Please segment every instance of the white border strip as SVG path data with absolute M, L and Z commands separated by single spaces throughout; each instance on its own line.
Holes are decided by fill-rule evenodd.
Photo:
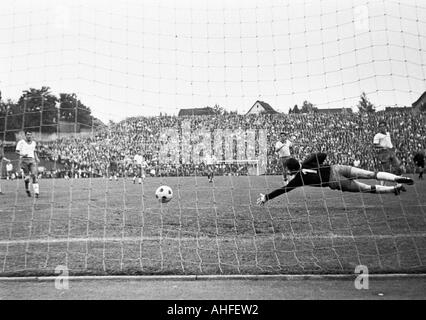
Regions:
M 103 242 L 138 242 L 142 240 L 152 241 L 167 240 L 178 241 L 217 240 L 221 241 L 232 240 L 235 238 L 233 237 L 208 236 L 188 237 L 169 237 L 150 236 L 146 237 L 94 237 L 58 238 L 52 237 L 28 239 L 0 240 L 0 245 L 44 244 L 47 243 L 51 244 L 56 243 L 74 243 Z M 357 235 L 333 234 L 335 233 L 312 235 L 307 234 L 293 235 L 288 235 L 279 233 L 269 236 L 254 236 L 238 238 L 243 240 L 245 239 L 250 241 L 254 239 L 260 240 L 265 239 L 277 238 L 285 240 L 294 240 L 317 239 L 323 240 L 332 239 L 347 239 L 351 240 L 364 239 L 383 239 L 412 238 L 426 238 L 426 232 L 413 233 L 392 234 L 386 235 Z
M 127 281 L 132 280 L 159 281 L 181 281 L 212 280 L 328 280 L 339 280 L 352 279 L 356 277 L 356 274 L 305 274 L 307 275 L 297 274 L 293 275 L 289 274 L 290 275 L 162 275 L 118 276 L 69 276 L 68 280 L 80 281 L 85 280 L 91 280 L 95 281 L 104 280 L 123 280 Z M 369 274 L 369 279 L 393 279 L 422 278 L 426 278 L 426 273 L 405 274 Z M 26 277 L 0 277 L 0 282 L 5 281 L 55 281 L 56 276 L 30 276 Z

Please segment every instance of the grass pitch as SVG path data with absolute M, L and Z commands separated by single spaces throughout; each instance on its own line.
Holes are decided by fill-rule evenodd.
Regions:
M 215 177 L 214 183 L 209 183 L 206 177 L 162 178 L 147 178 L 143 184 L 133 184 L 132 179 L 113 181 L 103 178 L 72 180 L 49 179 L 40 181 L 41 195 L 39 199 L 29 198 L 25 194 L 23 181 L 1 181 L 4 195 L 0 196 L 0 276 L 37 275 L 54 275 L 57 266 L 67 266 L 70 275 L 157 274 L 264 274 L 353 273 L 356 265 L 366 265 L 374 273 L 426 272 L 426 182 L 418 181 L 399 196 L 345 193 L 323 188 L 308 187 L 295 190 L 271 201 L 263 208 L 255 205 L 259 192 L 268 192 L 281 185 L 281 176 Z M 155 199 L 154 192 L 159 185 L 170 185 L 174 192 L 173 201 L 162 205 Z

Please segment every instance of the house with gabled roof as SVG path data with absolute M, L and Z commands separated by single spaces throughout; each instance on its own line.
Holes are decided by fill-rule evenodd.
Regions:
M 271 107 L 268 103 L 261 101 L 257 100 L 254 104 L 248 111 L 246 114 L 246 115 L 251 114 L 262 114 L 260 113 L 267 114 L 277 114 L 278 112 Z
M 412 107 L 414 112 L 419 112 L 423 110 L 426 110 L 426 90 L 416 101 L 412 103 Z

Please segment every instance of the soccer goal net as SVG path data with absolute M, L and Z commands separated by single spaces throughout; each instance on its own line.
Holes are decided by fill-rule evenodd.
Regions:
M 253 175 L 260 176 L 259 160 L 223 160 L 221 161 L 217 161 L 216 168 L 220 170 L 219 174 L 240 176 L 247 175 Z
M 158 274 L 263 274 L 352 273 L 362 264 L 372 273 L 426 272 L 426 186 L 413 155 L 424 153 L 426 130 L 426 54 L 426 5 L 421 1 L 324 0 L 320 1 L 221 1 L 193 0 L 57 1 L 1 0 L 0 5 L 0 190 L 0 275 L 52 275 L 66 267 L 71 275 Z M 290 144 L 289 153 L 301 162 L 314 152 L 326 152 L 328 164 L 349 165 L 370 171 L 395 171 L 415 181 L 395 193 L 344 192 L 326 187 L 301 186 L 259 206 L 257 198 L 283 186 L 283 163 L 287 154 L 279 145 Z M 383 167 L 373 142 L 384 120 L 398 165 Z M 170 202 L 159 202 L 154 192 L 161 186 L 169 186 L 174 193 Z M 382 190 L 395 186 L 396 182 L 361 181 Z

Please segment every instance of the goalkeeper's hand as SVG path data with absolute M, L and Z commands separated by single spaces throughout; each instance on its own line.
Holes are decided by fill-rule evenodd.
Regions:
M 260 193 L 259 198 L 257 200 L 257 205 L 263 206 L 267 201 L 266 196 L 264 194 Z

